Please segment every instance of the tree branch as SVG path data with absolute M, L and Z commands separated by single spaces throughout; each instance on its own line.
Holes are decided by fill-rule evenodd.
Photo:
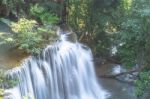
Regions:
M 131 74 L 135 72 L 139 72 L 143 70 L 145 67 L 145 66 L 132 70 L 128 71 L 119 73 L 118 74 L 106 75 L 100 75 L 97 77 L 106 78 L 116 78 L 116 77 L 128 74 Z

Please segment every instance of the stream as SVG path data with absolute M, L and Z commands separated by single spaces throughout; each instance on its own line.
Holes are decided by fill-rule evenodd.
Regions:
M 122 82 L 115 79 L 107 78 L 98 78 L 99 80 L 99 82 L 103 88 L 107 90 L 110 94 L 109 98 L 107 99 L 137 99 L 135 95 L 135 87 L 132 85 L 128 83 Z M 114 67 L 118 65 L 115 64 L 108 64 L 104 65 L 96 66 L 96 71 L 97 75 L 110 74 L 110 72 L 114 71 L 113 70 L 115 71 Z

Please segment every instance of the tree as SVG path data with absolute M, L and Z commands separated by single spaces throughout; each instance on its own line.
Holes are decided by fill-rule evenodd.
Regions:
M 139 72 L 139 78 L 136 82 L 137 95 L 140 99 L 142 96 L 142 95 L 146 93 L 148 88 L 150 88 L 150 84 L 149 86 L 150 81 L 149 76 L 150 78 L 149 70 L 150 72 L 150 68 L 149 66 L 150 62 L 149 57 L 150 59 L 150 28 L 149 30 L 150 22 L 150 1 L 146 0 L 123 0 L 122 6 L 121 6 L 120 10 L 124 11 L 123 18 L 120 18 L 121 21 L 118 30 L 118 51 L 118 55 L 120 56 L 122 63 L 126 66 L 131 68 L 135 67 L 142 68 Z
M 121 61 L 125 61 L 130 63 L 128 65 L 132 64 L 131 65 L 133 66 L 137 64 L 141 66 L 145 66 L 149 64 L 150 62 L 149 60 L 150 56 L 149 49 L 150 51 L 150 29 L 148 28 L 150 24 L 150 19 L 149 21 L 150 14 L 149 16 L 150 11 L 150 7 L 149 6 L 150 2 L 146 0 L 135 0 L 137 1 L 133 1 L 132 4 L 131 8 L 125 13 L 124 19 L 121 24 L 120 26 L 120 30 L 119 35 L 120 41 L 122 44 L 122 46 L 119 46 L 119 53 L 121 56 L 123 60 Z
M 118 0 L 86 0 L 78 1 L 70 0 L 69 3 L 69 18 L 68 16 L 69 24 L 74 28 L 77 33 L 79 37 L 79 40 L 88 44 L 93 50 L 94 54 L 98 54 L 98 53 L 102 56 L 109 56 L 112 44 L 111 46 L 112 34 L 108 31 L 108 28 L 112 28 L 110 29 L 109 30 L 114 33 L 113 28 L 114 18 L 113 14 L 115 13 L 115 9 L 116 9 L 119 3 Z

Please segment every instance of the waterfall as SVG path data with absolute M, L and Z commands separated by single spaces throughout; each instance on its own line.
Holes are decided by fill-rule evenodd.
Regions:
M 88 47 L 78 42 L 71 42 L 65 39 L 62 39 L 52 45 L 47 46 L 39 56 L 32 56 L 27 59 L 23 62 L 21 67 L 18 67 L 11 70 L 9 74 L 10 78 L 19 78 L 19 82 L 17 86 L 6 91 L 11 95 L 9 95 L 3 98 L 6 99 L 106 99 L 106 92 L 99 86 L 95 73 L 93 65 L 93 59 L 91 51 Z M 64 34 L 60 37 L 65 38 Z

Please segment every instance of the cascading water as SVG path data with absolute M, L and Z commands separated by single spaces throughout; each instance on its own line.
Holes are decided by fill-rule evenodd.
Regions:
M 61 35 L 61 41 L 59 41 L 52 45 L 49 45 L 42 53 L 42 54 L 37 57 L 33 56 L 29 58 L 23 63 L 21 67 L 16 68 L 10 71 L 10 77 L 13 78 L 19 78 L 19 84 L 13 88 L 6 91 L 11 95 L 9 95 L 3 98 L 6 99 L 106 99 L 105 95 L 106 95 L 105 91 L 100 87 L 97 81 L 95 73 L 93 66 L 92 58 L 92 54 L 89 48 L 77 42 L 71 42 L 66 39 L 66 34 Z

